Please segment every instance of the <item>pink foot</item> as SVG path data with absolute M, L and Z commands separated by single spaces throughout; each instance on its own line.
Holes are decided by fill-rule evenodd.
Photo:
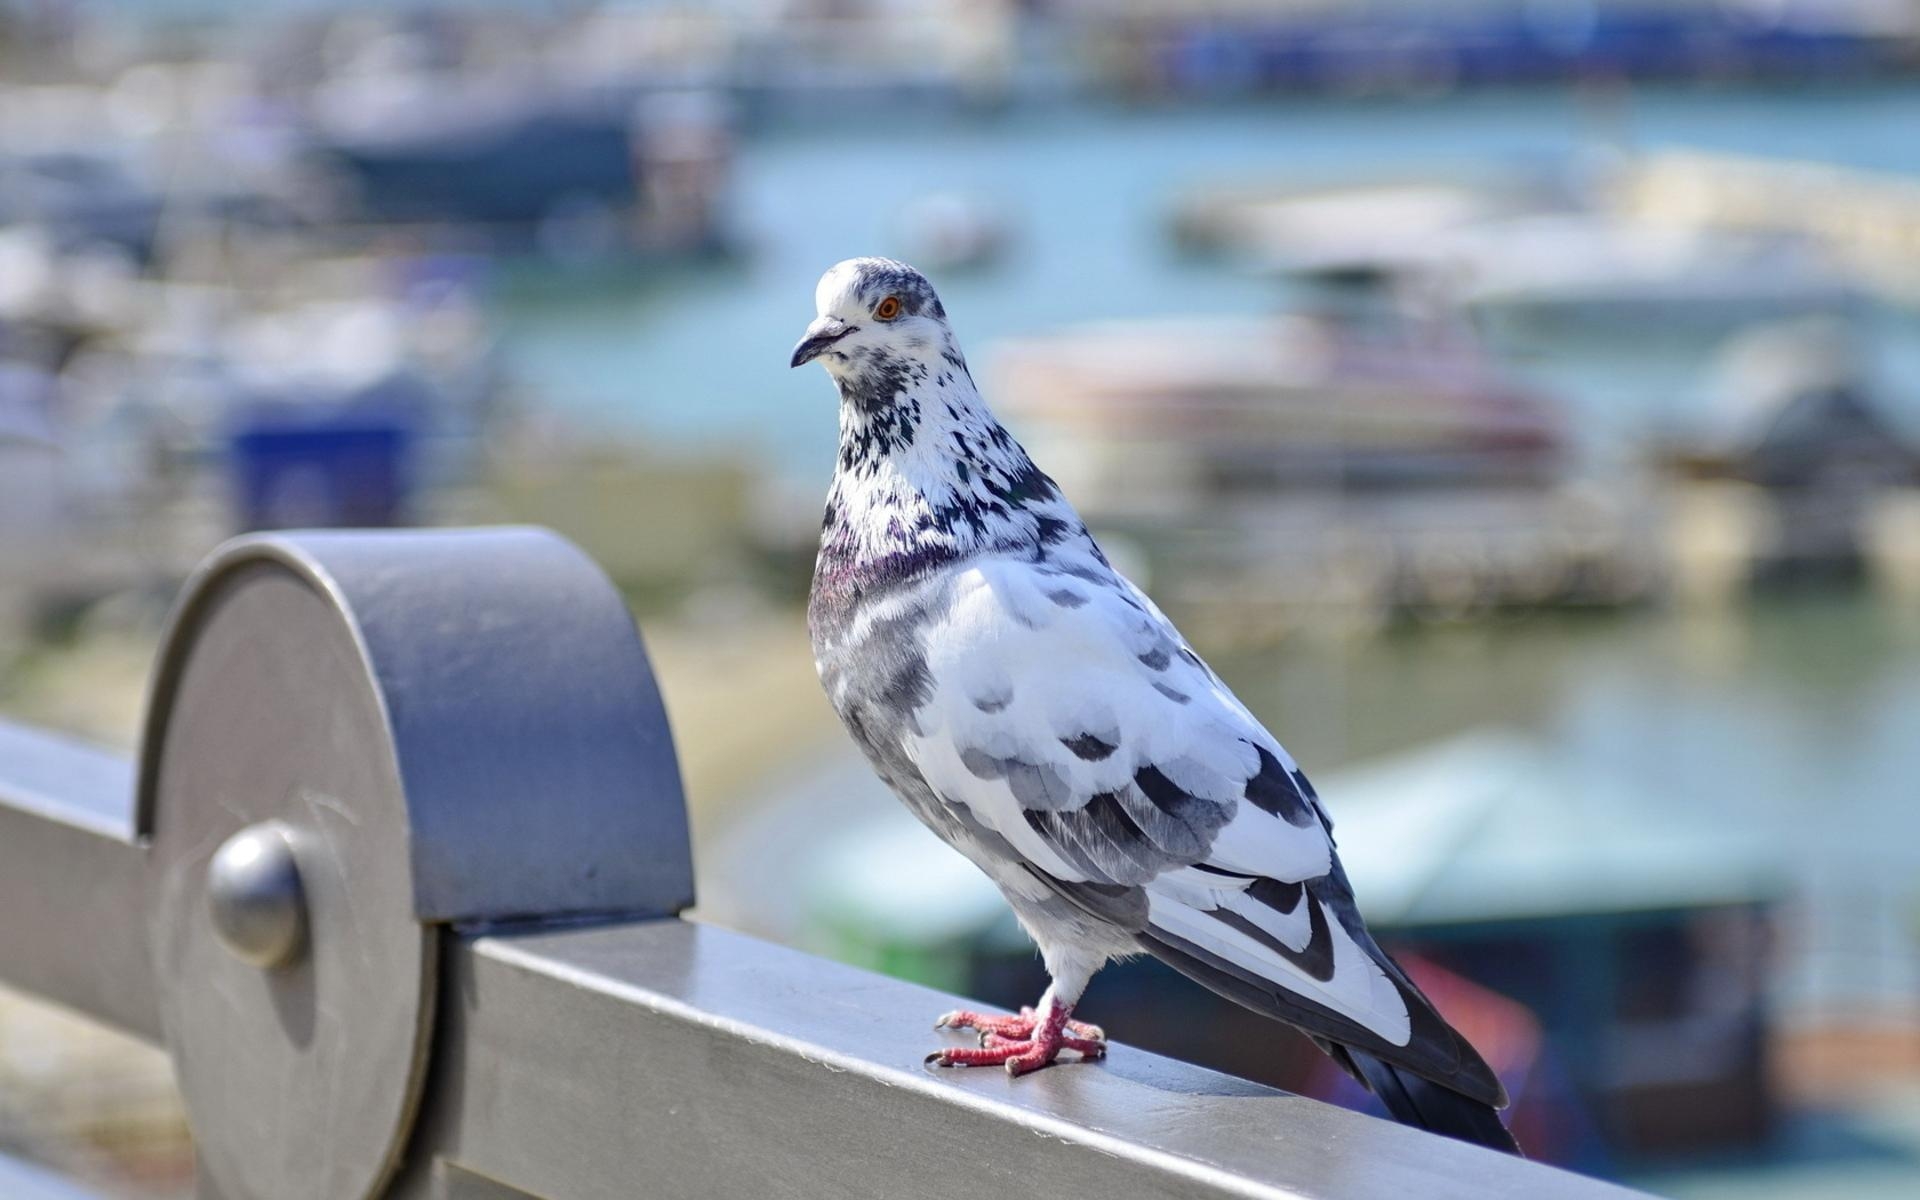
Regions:
M 1004 1038 L 1023 1039 L 1032 1036 L 1038 1016 L 1033 1007 L 1023 1007 L 1017 1015 L 995 1015 L 966 1010 L 957 1010 L 943 1015 L 935 1024 L 936 1029 L 973 1029 L 982 1032 L 982 1044 L 987 1041 L 986 1035 L 998 1035 Z M 1102 1042 L 1106 1036 L 1100 1027 L 1084 1022 L 1067 1020 L 1064 1027 L 1073 1038 Z
M 944 1067 L 957 1066 L 1003 1065 L 1010 1075 L 1020 1076 L 1053 1064 L 1061 1050 L 1072 1050 L 1085 1060 L 1102 1058 L 1107 1050 L 1103 1032 L 1094 1026 L 1068 1020 L 1072 1008 L 1058 1005 L 1041 1023 L 1032 1009 L 1023 1009 L 1019 1016 L 997 1017 L 963 1011 L 945 1015 L 935 1028 L 973 1028 L 981 1031 L 980 1047 L 944 1049 L 928 1056 L 927 1062 Z

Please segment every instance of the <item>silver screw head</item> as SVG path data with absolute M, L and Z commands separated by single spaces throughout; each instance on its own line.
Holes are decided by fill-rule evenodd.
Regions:
M 243 828 L 224 842 L 209 862 L 207 892 L 212 923 L 223 944 L 239 959 L 266 970 L 293 962 L 303 944 L 305 932 L 305 904 L 295 851 L 288 829 L 276 821 Z

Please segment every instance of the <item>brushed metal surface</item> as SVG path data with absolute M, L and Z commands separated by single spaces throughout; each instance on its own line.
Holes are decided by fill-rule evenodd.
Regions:
M 0 720 L 0 981 L 63 1005 L 152 1042 L 160 1041 L 160 1024 L 145 921 L 147 863 L 134 835 L 133 769 L 126 760 L 56 734 Z

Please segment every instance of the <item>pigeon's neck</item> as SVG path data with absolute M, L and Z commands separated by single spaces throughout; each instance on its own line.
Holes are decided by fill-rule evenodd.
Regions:
M 842 394 L 838 459 L 825 513 L 814 584 L 815 604 L 854 601 L 862 594 L 984 552 L 1026 554 L 1037 559 L 1078 547 L 1097 557 L 1083 524 L 1049 479 L 987 408 L 958 352 L 949 347 L 931 362 L 886 363 L 882 378 L 852 373 L 837 380 Z

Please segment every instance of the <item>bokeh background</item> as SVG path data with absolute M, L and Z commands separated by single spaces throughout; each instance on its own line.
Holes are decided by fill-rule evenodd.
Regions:
M 159 624 L 187 569 L 227 535 L 267 527 L 538 521 L 579 540 L 623 587 L 646 631 L 681 747 L 706 919 L 1011 1006 L 1037 995 L 1041 969 L 990 888 L 892 803 L 840 733 L 814 681 L 801 611 L 835 438 L 835 398 L 819 372 L 785 367 L 824 268 L 857 253 L 904 257 L 934 277 L 988 395 L 1104 540 L 1317 779 L 1367 914 L 1507 1079 L 1516 1129 L 1535 1156 L 1681 1198 L 1920 1195 L 1920 56 L 1916 0 L 1016 0 L 731 0 L 710 4 L 0 0 L 0 712 L 131 750 Z M 192 1150 L 160 1055 L 0 992 L 0 1144 L 132 1197 L 186 1194 Z M 1365 1108 L 1298 1037 L 1244 1015 L 1147 963 L 1096 980 L 1084 1009 L 1121 1039 Z

